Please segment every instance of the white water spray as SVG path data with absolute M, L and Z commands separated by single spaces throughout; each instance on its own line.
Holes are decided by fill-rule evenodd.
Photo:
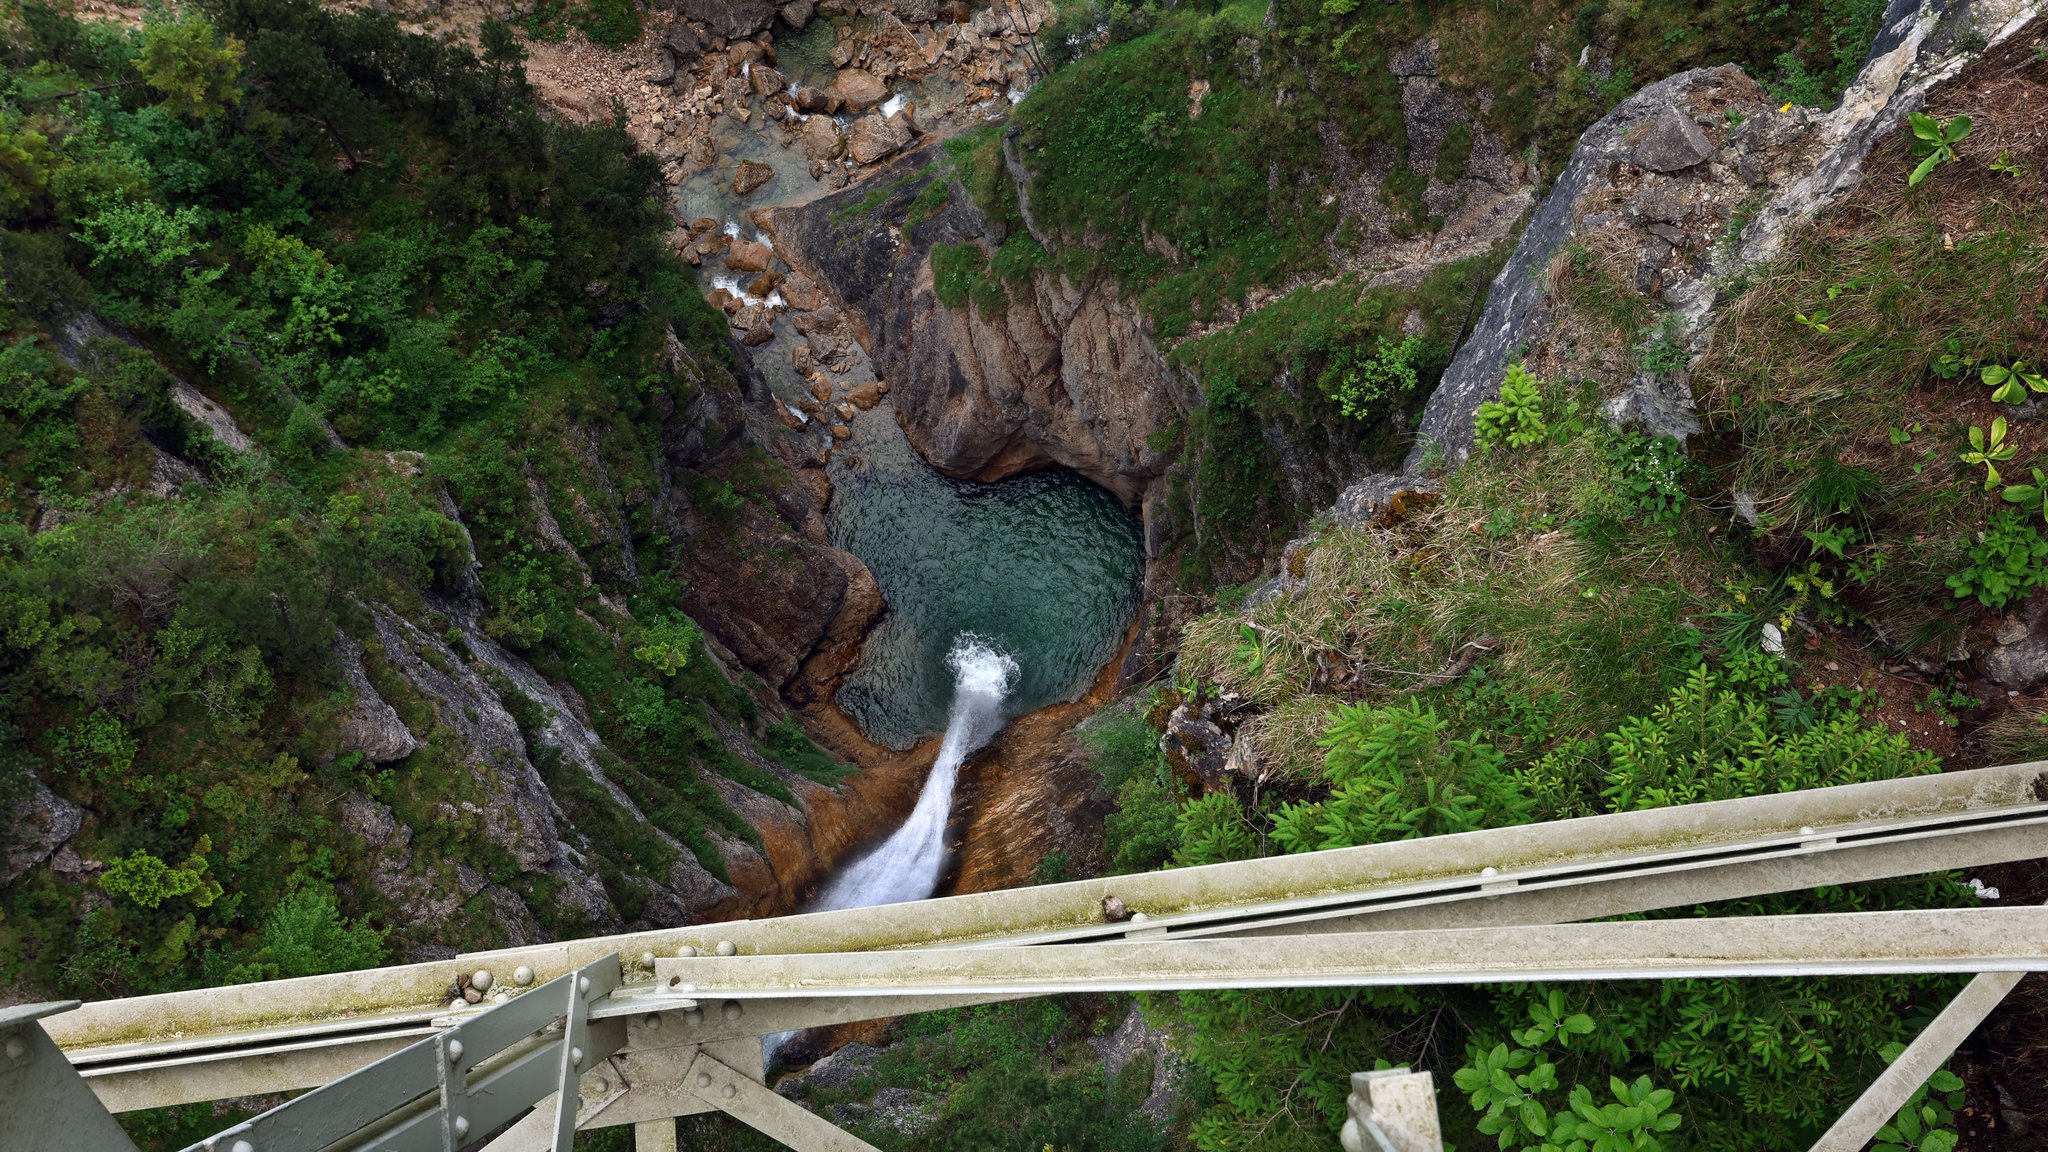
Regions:
M 945 834 L 959 767 L 966 758 L 987 743 L 1003 727 L 1002 705 L 1019 671 L 1016 661 L 979 637 L 965 632 L 956 637 L 946 660 L 955 673 L 955 687 L 948 725 L 937 757 L 912 814 L 895 833 L 832 880 L 812 910 L 829 911 L 921 900 L 931 896 L 938 883 L 945 858 Z

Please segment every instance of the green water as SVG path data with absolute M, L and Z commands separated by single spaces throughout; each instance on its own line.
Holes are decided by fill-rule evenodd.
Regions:
M 957 634 L 973 632 L 1016 660 L 1020 670 L 1003 709 L 1011 717 L 1082 693 L 1116 651 L 1138 605 L 1143 556 L 1138 524 L 1109 493 L 1068 471 L 1039 472 L 991 485 L 945 479 L 915 456 L 886 406 L 855 421 L 856 438 L 834 455 L 835 492 L 827 515 L 835 543 L 860 557 L 874 573 L 891 610 L 866 643 L 864 664 L 843 683 L 837 700 L 874 740 L 899 749 L 946 728 L 955 678 L 945 659 Z

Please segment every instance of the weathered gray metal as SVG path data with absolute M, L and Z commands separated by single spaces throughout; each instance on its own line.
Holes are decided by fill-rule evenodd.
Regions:
M 2021 979 L 2024 972 L 1984 972 L 1971 981 L 1814 1145 L 1811 1152 L 1860 1152 L 1930 1076 L 1942 1067 L 1962 1042 L 1983 1022 Z
M 475 1137 L 513 1120 L 566 1083 L 573 1088 L 584 1070 L 622 1046 L 627 1033 L 623 1021 L 592 1029 L 587 1008 L 620 986 L 618 958 L 608 956 L 487 1010 L 458 1020 L 432 1036 L 190 1147 L 186 1152 L 212 1152 L 248 1145 L 251 1152 L 314 1152 L 359 1149 L 381 1152 L 456 1152 Z M 572 1106 L 554 1129 L 555 1152 L 569 1152 L 577 1112 Z
M 699 1003 L 813 996 L 1036 995 L 1078 992 L 1373 986 L 1455 983 L 1946 973 L 2048 970 L 2048 909 L 2026 907 L 1681 919 L 1298 936 L 1281 943 L 1261 938 L 1165 939 L 1055 947 L 961 948 L 903 952 L 705 957 L 656 961 L 662 994 Z
M 76 1000 L 0 1008 L 0 1102 L 8 1105 L 0 1108 L 0 1152 L 49 1152 L 52 1148 L 81 1152 L 136 1152 L 134 1144 L 77 1073 L 39 1022 L 79 1007 Z
M 334 1050 L 357 1048 L 364 1064 L 448 1013 L 441 995 L 453 978 L 479 967 L 505 974 L 522 965 L 546 978 L 607 953 L 672 955 L 686 946 L 710 953 L 723 940 L 749 952 L 821 952 L 1120 938 L 1134 931 L 1192 934 L 1531 922 L 1608 914 L 2048 854 L 2047 809 L 2033 791 L 2045 765 L 2028 764 L 1590 818 L 1343 850 L 942 899 L 900 906 L 691 927 L 473 954 L 450 961 L 92 1004 L 53 1023 L 53 1035 L 114 1105 L 136 1107 L 215 1092 L 202 1073 L 186 1083 L 171 1061 L 233 1062 L 269 1088 L 302 1087 L 331 1075 Z M 1110 894 L 1149 918 L 1143 925 L 1103 923 L 1100 902 Z M 818 1005 L 818 1024 L 854 1019 L 842 1003 Z M 300 1064 L 324 1066 L 292 1083 Z M 152 1096 L 148 1082 L 163 1080 L 171 1091 Z

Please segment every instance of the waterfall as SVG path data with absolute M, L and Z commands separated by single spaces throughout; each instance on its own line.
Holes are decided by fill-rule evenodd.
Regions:
M 910 816 L 887 840 L 843 870 L 830 883 L 811 910 L 828 911 L 920 900 L 929 897 L 936 888 L 945 859 L 945 834 L 959 767 L 966 758 L 987 743 L 1003 727 L 1002 705 L 1019 671 L 1015 660 L 978 636 L 966 632 L 956 636 L 947 660 L 956 678 L 948 725 L 934 765 Z

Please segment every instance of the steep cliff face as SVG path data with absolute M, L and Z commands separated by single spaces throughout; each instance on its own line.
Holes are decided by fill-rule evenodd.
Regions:
M 1744 287 L 1743 274 L 1776 255 L 1788 230 L 1818 214 L 1859 185 L 1863 158 L 1922 105 L 1928 91 L 2024 22 L 2028 6 L 2015 0 L 1989 0 L 1928 9 L 1916 0 L 1892 0 L 1862 72 L 1831 111 L 1776 107 L 1754 81 L 1734 66 L 1685 72 L 1645 87 L 1587 130 L 1490 289 L 1484 311 L 1427 405 L 1407 467 L 1412 472 L 1432 457 L 1459 464 L 1471 453 L 1476 408 L 1496 395 L 1508 363 L 1521 359 L 1601 382 L 1615 421 L 1682 438 L 1699 430 L 1683 369 L 1658 375 L 1631 365 L 1628 348 L 1605 348 L 1604 362 L 1584 371 L 1600 353 L 1558 316 L 1573 273 L 1559 262 L 1568 249 L 1588 252 L 1620 274 L 1634 298 L 1671 316 L 1667 337 L 1694 359 L 1705 350 L 1716 313 Z
M 1008 237 L 955 183 L 945 153 L 931 146 L 903 158 L 852 190 L 771 214 L 777 249 L 793 267 L 833 292 L 890 391 L 905 432 L 923 457 L 949 475 L 990 481 L 1053 463 L 1072 468 L 1135 506 L 1169 460 L 1146 442 L 1180 412 L 1187 399 L 1166 367 L 1143 315 L 1110 284 L 1041 273 L 971 307 L 948 307 L 939 299 L 933 263 L 934 248 L 967 245 L 991 253 Z M 917 219 L 917 206 L 944 192 L 944 206 Z

